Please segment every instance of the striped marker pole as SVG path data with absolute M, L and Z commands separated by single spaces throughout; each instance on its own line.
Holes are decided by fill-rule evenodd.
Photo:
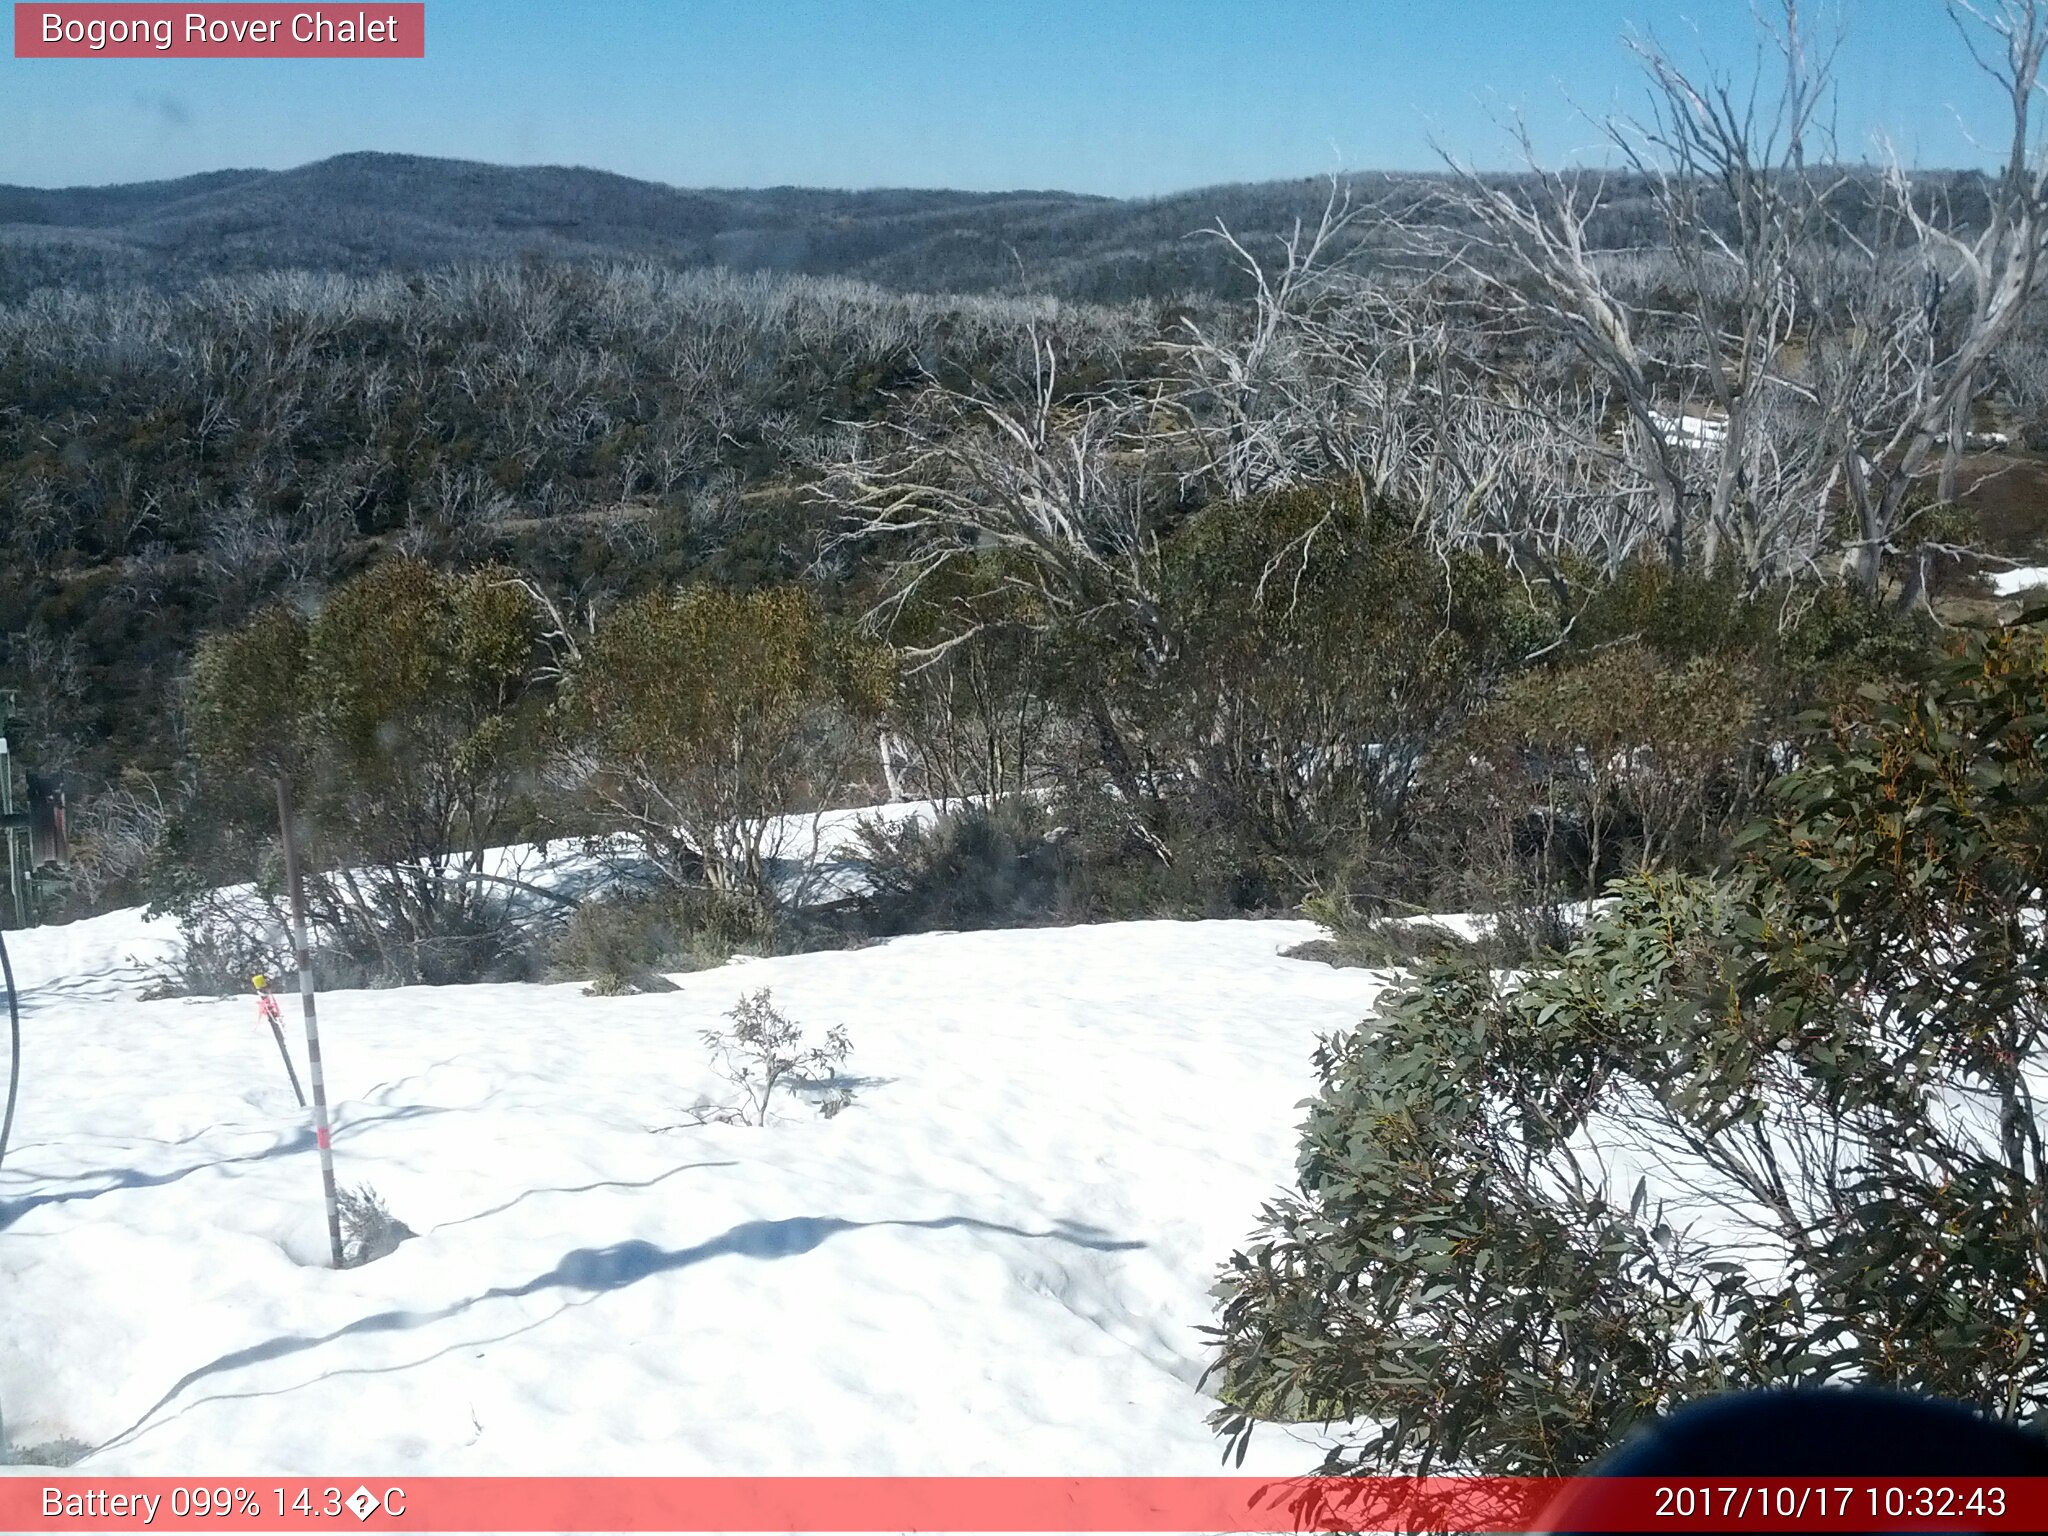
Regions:
M 281 777 L 276 784 L 285 864 L 292 908 L 294 955 L 305 1019 L 316 1138 L 320 1159 L 333 1264 L 337 1269 L 344 1266 L 336 1180 L 333 1166 L 331 1133 L 318 1035 L 314 983 L 307 937 L 304 899 L 295 828 L 288 782 Z

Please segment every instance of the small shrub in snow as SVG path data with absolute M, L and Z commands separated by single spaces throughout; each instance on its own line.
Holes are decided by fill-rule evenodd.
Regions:
M 341 1192 L 338 1197 L 343 1244 L 343 1267 L 357 1267 L 393 1252 L 403 1241 L 416 1235 L 402 1222 L 391 1215 L 381 1196 L 367 1186 Z
M 0 1443 L 0 1465 L 61 1468 L 73 1466 L 92 1450 L 91 1446 L 75 1438 L 63 1437 L 52 1441 L 15 1446 Z
M 581 904 L 556 945 L 553 958 L 558 969 L 589 978 L 595 995 L 675 990 L 665 974 L 716 968 L 743 950 L 766 951 L 777 946 L 774 919 L 751 903 L 701 888 L 613 894 Z
M 1361 911 L 1346 894 L 1340 893 L 1315 896 L 1303 902 L 1303 914 L 1328 929 L 1329 938 L 1313 940 L 1283 952 L 1289 957 L 1322 962 L 1341 968 L 1402 969 L 1426 960 L 1439 960 L 1470 951 L 1471 944 L 1453 931 L 1426 919 L 1406 921 Z
M 1478 950 L 1496 968 L 1513 968 L 1549 961 L 1567 952 L 1582 935 L 1567 904 L 1522 890 L 1518 892 L 1513 883 L 1506 883 L 1502 900 L 1485 918 Z
M 679 1129 L 696 1128 L 711 1124 L 736 1125 L 747 1123 L 741 1111 L 731 1106 L 717 1104 L 707 1096 L 702 1096 L 685 1112 L 686 1118 L 676 1124 L 648 1128 L 656 1134 Z
M 1552 961 L 1570 948 L 1580 935 L 1569 912 L 1561 903 L 1533 899 L 1504 876 L 1498 904 L 1481 919 L 1479 937 L 1471 940 L 1426 915 L 1407 918 L 1360 911 L 1343 892 L 1313 896 L 1302 902 L 1303 914 L 1329 929 L 1329 935 L 1283 951 L 1286 956 L 1346 968 L 1405 970 L 1458 959 L 1495 968 L 1516 968 Z
M 928 826 L 910 820 L 894 828 L 868 823 L 861 826 L 858 860 L 866 882 L 857 905 L 864 929 L 880 935 L 1022 926 L 1057 917 L 1070 856 L 1046 811 L 1033 801 L 1014 798 L 947 813 Z
M 723 1074 L 747 1095 L 741 1114 L 742 1122 L 764 1126 L 772 1097 L 779 1086 L 821 1088 L 822 1095 L 812 1101 L 828 1119 L 851 1102 L 852 1091 L 835 1079 L 851 1048 L 843 1028 L 834 1027 L 820 1046 L 805 1046 L 801 1027 L 773 1007 L 771 993 L 765 988 L 741 999 L 727 1015 L 733 1022 L 731 1029 L 705 1031 L 702 1038 L 711 1049 Z
M 83 1458 L 91 1449 L 85 1442 L 64 1436 L 48 1442 L 13 1445 L 7 1436 L 4 1415 L 0 1415 L 0 1466 L 29 1466 L 68 1467 Z
M 157 968 L 144 995 L 149 998 L 231 996 L 247 993 L 251 976 L 262 971 L 281 975 L 288 969 L 277 962 L 277 935 L 252 919 L 245 920 L 226 912 L 190 913 L 181 920 L 178 947 Z

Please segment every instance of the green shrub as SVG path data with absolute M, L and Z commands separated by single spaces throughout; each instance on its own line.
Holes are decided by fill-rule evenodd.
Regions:
M 1637 1421 L 1723 1389 L 1863 1380 L 1953 1398 L 2011 1422 L 2048 1417 L 2048 1356 L 2034 1347 L 2048 1293 L 2048 1170 L 2034 1088 L 2048 1059 L 2048 953 L 2037 937 L 2048 826 L 2048 630 L 2024 629 L 1977 639 L 1909 684 L 1875 688 L 1771 788 L 1771 814 L 1744 835 L 1741 865 L 1719 878 L 1645 872 L 1626 879 L 1570 952 L 1513 982 L 1464 957 L 1425 968 L 1413 986 L 1384 995 L 1367 1024 L 1322 1042 L 1292 1190 L 1264 1210 L 1256 1239 L 1226 1265 L 1216 1337 L 1225 1404 L 1214 1422 L 1240 1454 L 1258 1416 L 1356 1418 L 1375 1426 L 1331 1451 L 1325 1470 L 1566 1475 L 1606 1452 Z
M 1061 901 L 1061 920 L 1075 922 L 1220 918 L 1291 908 L 1300 894 L 1300 880 L 1239 827 L 1202 813 L 1183 800 L 1167 800 L 1148 823 L 1132 817 L 1119 797 L 1082 787 L 1058 799 L 1053 813 L 1067 833 L 1064 852 L 1069 861 Z
M 553 946 L 552 959 L 556 971 L 590 980 L 593 993 L 610 994 L 636 990 L 667 990 L 664 974 L 698 971 L 722 965 L 742 951 L 762 952 L 774 947 L 775 929 L 753 905 L 703 889 L 666 887 L 657 890 L 616 893 L 583 902 Z
M 325 971 L 370 985 L 502 979 L 526 973 L 533 927 L 485 867 L 489 852 L 531 821 L 531 790 L 547 743 L 534 668 L 538 635 L 527 597 L 503 569 L 454 576 L 410 559 L 384 562 L 343 584 L 311 620 L 278 606 L 202 643 L 193 671 L 188 707 L 200 786 L 164 839 L 164 861 L 183 867 L 161 872 L 156 882 L 163 905 L 184 915 L 221 906 L 209 888 L 216 880 L 263 878 L 235 923 L 275 927 L 277 778 L 290 780 L 304 848 L 308 902 Z
M 1310 897 L 1302 905 L 1303 915 L 1323 925 L 1329 937 L 1310 941 L 1287 951 L 1289 957 L 1326 963 L 1340 968 L 1401 969 L 1423 961 L 1439 961 L 1468 951 L 1473 947 L 1462 936 L 1439 924 L 1427 920 L 1403 921 L 1381 912 L 1361 912 L 1348 895 L 1341 892 Z
M 1187 831 L 1224 827 L 1301 883 L 1370 847 L 1399 840 L 1415 785 L 1415 766 L 1457 725 L 1481 687 L 1535 645 L 1546 622 L 1496 560 L 1469 552 L 1440 557 L 1410 526 L 1363 509 L 1353 488 L 1311 487 L 1205 509 L 1179 529 L 1165 547 L 1161 619 L 1176 647 L 1129 709 Z
M 1478 873 L 1488 886 L 1526 889 L 1529 908 L 1589 897 L 1607 880 L 1631 866 L 1666 862 L 1706 869 L 1720 862 L 1735 831 L 1753 814 L 1763 759 L 1761 679 L 1744 666 L 1705 657 L 1671 664 L 1647 646 L 1625 645 L 1515 676 L 1470 720 L 1430 767 L 1430 810 L 1467 835 L 1457 863 Z
M 1636 563 L 1605 579 L 1589 574 L 1579 583 L 1582 597 L 1563 652 L 1566 656 L 1592 655 L 1617 646 L 1641 645 L 1656 653 L 1667 666 L 1678 667 L 1702 658 L 1742 667 L 1760 678 L 1759 698 L 1780 723 L 1806 709 L 1834 703 L 1870 677 L 1901 677 L 1926 658 L 1930 628 L 1921 617 L 1905 618 L 1845 583 L 1814 581 L 1745 590 L 1730 572 L 1674 574 L 1663 564 Z
M 679 885 L 704 884 L 770 909 L 779 903 L 773 875 L 775 818 L 837 802 L 856 763 L 872 760 L 871 725 L 886 705 L 893 681 L 887 655 L 823 613 L 810 594 L 793 587 L 738 594 L 705 585 L 636 599 L 611 612 L 585 646 L 570 676 L 563 717 L 586 771 L 580 787 L 594 803 L 633 832 L 655 865 Z
M 910 748 L 905 793 L 920 798 L 1017 797 L 1043 781 L 1061 745 L 1070 742 L 1072 729 L 1056 709 L 1051 647 L 1043 609 L 1011 562 L 994 553 L 949 562 L 922 582 L 894 614 L 887 636 L 892 644 L 922 659 L 902 672 L 887 718 L 891 732 Z
M 186 707 L 196 755 L 212 775 L 230 779 L 262 779 L 297 773 L 305 758 L 299 720 L 304 704 L 310 628 L 302 615 L 286 605 L 265 608 L 240 628 L 208 637 L 198 648 Z
M 878 935 L 1020 926 L 1057 918 L 1070 872 L 1069 854 L 1046 811 L 1035 800 L 1009 799 L 950 811 L 928 824 L 908 820 L 893 828 L 863 824 L 857 858 L 866 885 L 856 904 L 862 929 Z

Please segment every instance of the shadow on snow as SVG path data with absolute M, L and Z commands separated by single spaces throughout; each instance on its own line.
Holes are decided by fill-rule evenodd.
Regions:
M 517 1285 L 495 1287 L 446 1307 L 427 1312 L 391 1311 L 370 1315 L 319 1336 L 284 1335 L 224 1355 L 187 1373 L 126 1429 L 94 1448 L 107 1451 L 137 1434 L 158 1412 L 188 1388 L 210 1376 L 306 1352 L 347 1337 L 408 1330 L 452 1318 L 488 1301 L 529 1297 L 547 1291 L 581 1292 L 587 1301 L 647 1279 L 728 1255 L 763 1261 L 807 1255 L 831 1237 L 860 1230 L 891 1227 L 937 1231 L 962 1228 L 1036 1240 L 1061 1242 L 1098 1251 L 1129 1251 L 1146 1247 L 1141 1241 L 1113 1239 L 1099 1229 L 1072 1222 L 1056 1222 L 1050 1230 L 1036 1231 L 966 1216 L 856 1221 L 839 1218 L 799 1217 L 744 1222 L 707 1241 L 680 1249 L 667 1249 L 640 1239 L 599 1248 L 571 1249 L 551 1269 Z

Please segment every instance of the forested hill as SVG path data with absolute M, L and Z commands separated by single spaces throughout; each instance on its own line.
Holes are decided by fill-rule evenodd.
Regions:
M 1330 184 L 1312 179 L 1214 187 L 1150 199 L 1121 200 L 1054 191 L 989 193 L 907 190 L 689 190 L 588 169 L 504 166 L 415 156 L 361 153 L 340 156 L 285 171 L 227 170 L 166 182 L 50 190 L 0 186 L 0 303 L 45 286 L 174 285 L 200 277 L 289 268 L 367 275 L 525 257 L 651 261 L 664 266 L 849 276 L 908 291 L 1043 293 L 1096 302 L 1241 292 L 1243 276 L 1221 242 L 1190 237 L 1221 219 L 1239 234 L 1264 243 L 1321 213 Z M 1644 187 L 1616 178 L 1603 186 L 1604 210 L 1590 233 L 1602 243 L 1624 246 L 1654 235 L 1655 214 Z M 1413 204 L 1416 180 L 1369 174 L 1345 179 L 1355 199 L 1396 209 Z
M 971 193 L 907 190 L 687 190 L 589 169 L 503 166 L 401 155 L 353 153 L 285 171 L 229 170 L 167 182 L 58 190 L 0 187 L 0 300 L 40 286 L 169 281 L 282 267 L 370 274 L 531 255 L 571 259 L 645 259 L 668 265 L 854 276 L 896 287 L 946 291 L 1027 290 L 1096 299 L 1219 285 L 1230 271 L 1220 252 L 1185 237 L 1226 209 L 1278 226 L 1319 202 L 1327 188 L 1301 181 L 1134 203 L 1061 192 Z

